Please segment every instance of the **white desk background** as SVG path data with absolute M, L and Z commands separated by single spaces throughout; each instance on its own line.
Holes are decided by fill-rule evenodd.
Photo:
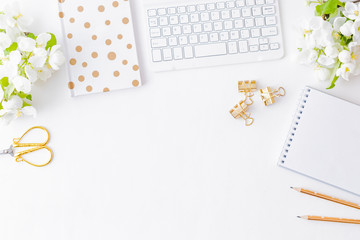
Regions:
M 34 125 L 43 125 L 51 130 L 50 146 L 54 149 L 55 157 L 50 167 L 38 168 L 16 163 L 9 156 L 0 160 L 0 240 L 95 240 L 110 239 L 133 240 L 216 240 L 310 239 L 345 240 L 360 239 L 360 226 L 334 223 L 310 222 L 297 219 L 297 215 L 309 214 L 356 218 L 360 218 L 360 211 L 290 191 L 289 186 L 306 187 L 359 203 L 360 198 L 280 168 L 276 164 L 290 125 L 301 89 L 307 84 L 323 90 L 329 83 L 322 84 L 315 81 L 312 69 L 299 65 L 292 60 L 294 53 L 294 28 L 301 16 L 311 15 L 311 10 L 306 7 L 304 0 L 281 0 L 283 28 L 286 45 L 286 57 L 279 61 L 228 66 L 163 73 L 153 73 L 145 66 L 142 71 L 144 84 L 141 88 L 75 98 L 71 98 L 67 86 L 67 76 L 64 68 L 45 84 L 34 88 L 34 104 L 38 110 L 38 117 L 34 119 L 23 119 L 9 126 L 0 128 L 0 146 L 8 147 L 12 138 L 18 136 L 25 130 Z M 256 79 L 259 87 L 286 87 L 287 95 L 271 107 L 264 107 L 257 97 L 251 110 L 256 122 L 252 127 L 245 127 L 242 120 L 234 120 L 227 111 L 241 99 L 237 89 L 237 80 Z M 61 39 L 61 31 L 56 0 L 22 0 L 27 13 L 35 16 L 34 32 L 52 31 Z M 360 78 L 348 83 L 340 80 L 336 89 L 327 92 L 359 104 Z M 141 5 L 141 0 L 132 0 L 134 18 L 141 20 L 141 12 L 135 10 Z M 138 37 L 144 29 L 137 23 Z M 140 41 L 140 58 L 144 48 Z

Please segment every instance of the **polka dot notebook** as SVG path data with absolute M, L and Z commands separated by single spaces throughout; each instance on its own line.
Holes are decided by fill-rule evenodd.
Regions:
M 91 93 L 106 92 L 121 89 L 141 86 L 140 74 L 130 7 L 129 0 L 103 0 L 99 1 L 79 0 L 59 0 L 59 16 L 62 21 L 65 38 L 66 51 L 69 79 L 68 86 L 73 96 L 85 95 Z

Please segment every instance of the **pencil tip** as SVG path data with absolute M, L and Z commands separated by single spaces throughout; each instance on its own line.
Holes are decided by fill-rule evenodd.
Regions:
M 292 189 L 295 187 L 290 187 Z
M 301 218 L 301 216 L 297 216 L 297 218 Z

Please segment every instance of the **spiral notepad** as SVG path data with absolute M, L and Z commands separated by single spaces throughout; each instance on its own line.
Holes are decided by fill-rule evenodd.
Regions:
M 360 196 L 360 158 L 359 154 L 360 144 L 360 106 L 351 103 L 321 92 L 310 87 L 306 87 L 301 95 L 301 99 L 288 136 L 281 154 L 279 162 L 280 166 L 356 194 Z

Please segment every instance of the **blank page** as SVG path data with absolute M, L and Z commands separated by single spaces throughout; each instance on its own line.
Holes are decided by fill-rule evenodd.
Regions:
M 350 192 L 360 195 L 360 157 L 359 153 L 360 147 L 360 106 L 348 102 L 321 92 L 312 88 L 306 87 L 304 91 L 289 134 L 279 161 L 279 165 L 286 168 L 308 176 Z

